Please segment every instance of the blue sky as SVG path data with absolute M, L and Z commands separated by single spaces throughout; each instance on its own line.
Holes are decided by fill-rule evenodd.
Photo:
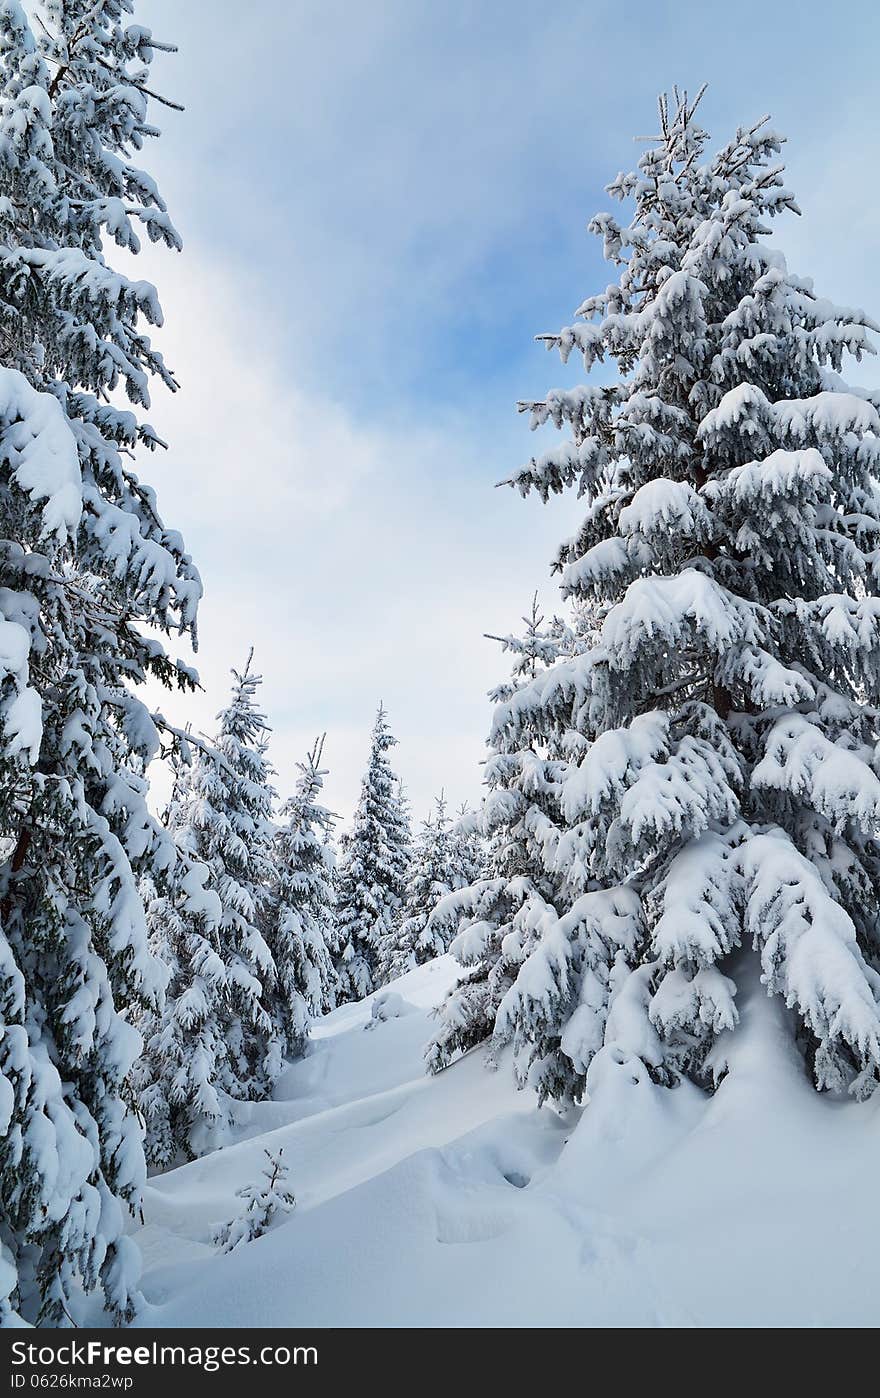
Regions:
M 206 693 L 165 710 L 204 728 L 225 697 L 228 669 L 255 645 L 282 793 L 291 785 L 294 763 L 317 732 L 328 730 L 329 802 L 347 818 L 353 806 L 376 702 L 383 699 L 401 743 L 395 755 L 419 818 L 441 785 L 455 802 L 478 795 L 489 709 L 484 692 L 506 672 L 506 663 L 482 632 L 514 629 L 536 587 L 552 608 L 548 561 L 577 518 L 572 501 L 545 507 L 492 487 L 540 446 L 514 404 L 578 377 L 532 341 L 536 333 L 566 324 L 582 298 L 612 280 L 585 222 L 608 202 L 603 186 L 639 155 L 631 137 L 655 131 L 657 90 L 710 82 L 701 115 L 716 142 L 767 111 L 789 140 L 785 158 L 804 216 L 779 225 L 774 241 L 821 292 L 880 316 L 876 178 L 878 13 L 872 3 L 606 3 L 425 0 L 188 0 L 141 0 L 135 17 L 180 49 L 155 63 L 155 84 L 187 106 L 184 114 L 155 110 L 164 135 L 147 153 L 186 244 L 180 257 L 150 249 L 139 263 L 158 286 L 167 318 L 160 344 L 183 385 L 176 398 L 157 391 L 150 417 L 171 448 L 145 465 L 169 523 L 182 530 L 206 582 L 199 664 Z M 878 382 L 873 362 L 851 376 Z

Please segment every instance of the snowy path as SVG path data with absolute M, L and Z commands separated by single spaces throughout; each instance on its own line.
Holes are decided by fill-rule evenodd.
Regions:
M 566 1122 L 514 1088 L 508 1063 L 488 1073 L 478 1051 L 431 1080 L 422 1073 L 421 1051 L 430 1031 L 429 1010 L 451 981 L 453 969 L 446 958 L 401 979 L 395 988 L 413 1010 L 364 1033 L 371 1002 L 342 1008 L 319 1026 L 309 1058 L 287 1069 L 274 1102 L 247 1109 L 238 1144 L 152 1181 L 146 1200 L 147 1226 L 137 1233 L 145 1255 L 148 1325 L 571 1325 L 870 1324 L 880 1321 L 880 1224 L 873 1201 L 873 1182 L 880 1159 L 880 1108 L 818 1100 L 805 1083 L 779 1031 L 778 1009 L 758 994 L 747 1005 L 731 1076 L 711 1102 L 689 1089 L 663 1093 L 622 1065 L 588 1111 Z M 265 1237 L 222 1258 L 208 1244 L 212 1225 L 236 1212 L 235 1190 L 261 1168 L 263 1144 L 284 1147 L 298 1204 L 292 1216 Z

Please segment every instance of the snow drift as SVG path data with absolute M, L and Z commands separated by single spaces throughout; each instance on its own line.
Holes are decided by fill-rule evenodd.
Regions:
M 873 1165 L 880 1160 L 880 1105 L 815 1094 L 784 1020 L 788 1012 L 742 969 L 739 1026 L 729 1048 L 729 1073 L 712 1097 L 686 1083 L 674 1091 L 653 1085 L 639 1060 L 604 1053 L 595 1060 L 590 1103 L 563 1116 L 515 1088 L 509 1061 L 488 1072 L 479 1048 L 432 1079 L 424 1075 L 422 1051 L 431 1030 L 430 1014 L 457 974 L 451 958 L 444 956 L 394 982 L 399 1014 L 374 1018 L 371 998 L 329 1014 L 317 1027 L 309 1054 L 286 1070 L 273 1102 L 244 1106 L 234 1145 L 152 1180 L 146 1191 L 145 1226 L 135 1233 L 145 1257 L 143 1325 L 232 1327 L 269 1326 L 847 1326 L 876 1324 L 880 1310 L 880 1225 L 873 1199 Z M 298 1205 L 270 1233 L 222 1257 L 209 1245 L 213 1227 L 235 1211 L 235 1192 L 263 1169 L 265 1148 L 283 1147 Z

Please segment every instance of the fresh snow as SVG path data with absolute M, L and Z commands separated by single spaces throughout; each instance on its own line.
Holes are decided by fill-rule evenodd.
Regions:
M 0 366 L 0 441 L 4 455 L 9 457 L 13 478 L 34 503 L 42 503 L 43 537 L 55 536 L 62 543 L 73 535 L 79 523 L 82 511 L 82 480 L 75 437 L 57 400 L 49 393 L 35 391 L 21 372 Z
M 725 1049 L 731 1071 L 713 1097 L 686 1083 L 674 1091 L 651 1084 L 643 1065 L 619 1049 L 596 1058 L 590 1078 L 591 1103 L 562 1116 L 515 1088 L 507 1052 L 493 1073 L 479 1048 L 432 1079 L 424 1075 L 422 1048 L 432 1031 L 431 1010 L 455 980 L 455 962 L 445 955 L 394 981 L 394 1017 L 374 1016 L 373 1003 L 389 992 L 340 1008 L 315 1025 L 310 1051 L 283 1074 L 272 1102 L 242 1105 L 236 1144 L 151 1180 L 145 1192 L 145 1225 L 134 1234 L 145 1255 L 143 1325 L 233 1327 L 266 1326 L 844 1326 L 876 1324 L 880 1307 L 880 1226 L 873 1196 L 871 1160 L 880 1160 L 880 1101 L 860 1103 L 814 1093 L 777 997 L 768 1000 L 744 956 L 737 972 L 740 1025 Z M 237 1191 L 262 1179 L 268 1151 L 283 1150 L 296 1206 L 264 1235 L 224 1257 L 211 1246 L 212 1231 L 242 1209 Z

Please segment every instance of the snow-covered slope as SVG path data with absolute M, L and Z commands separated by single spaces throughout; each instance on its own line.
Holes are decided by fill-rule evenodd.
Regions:
M 454 980 L 455 965 L 445 957 L 396 981 L 399 1014 L 365 1031 L 376 996 L 333 1013 L 318 1026 L 308 1058 L 289 1067 L 272 1102 L 246 1109 L 237 1144 L 153 1180 L 146 1196 L 146 1225 L 136 1233 L 145 1255 L 146 1324 L 228 1327 L 306 1325 L 606 1325 L 627 1326 L 875 1324 L 880 1320 L 880 1230 L 875 1181 L 880 1159 L 880 1106 L 820 1099 L 806 1081 L 777 1002 L 744 987 L 730 1074 L 711 1100 L 686 1086 L 672 1092 L 657 1088 L 629 1063 L 608 1063 L 592 1104 L 565 1120 L 514 1088 L 509 1062 L 489 1073 L 478 1050 L 431 1080 L 422 1073 L 422 1048 L 431 1031 L 430 1010 Z M 236 1213 L 235 1189 L 259 1173 L 265 1145 L 284 1148 L 298 1207 L 270 1233 L 225 1257 L 209 1246 L 212 1226 Z

